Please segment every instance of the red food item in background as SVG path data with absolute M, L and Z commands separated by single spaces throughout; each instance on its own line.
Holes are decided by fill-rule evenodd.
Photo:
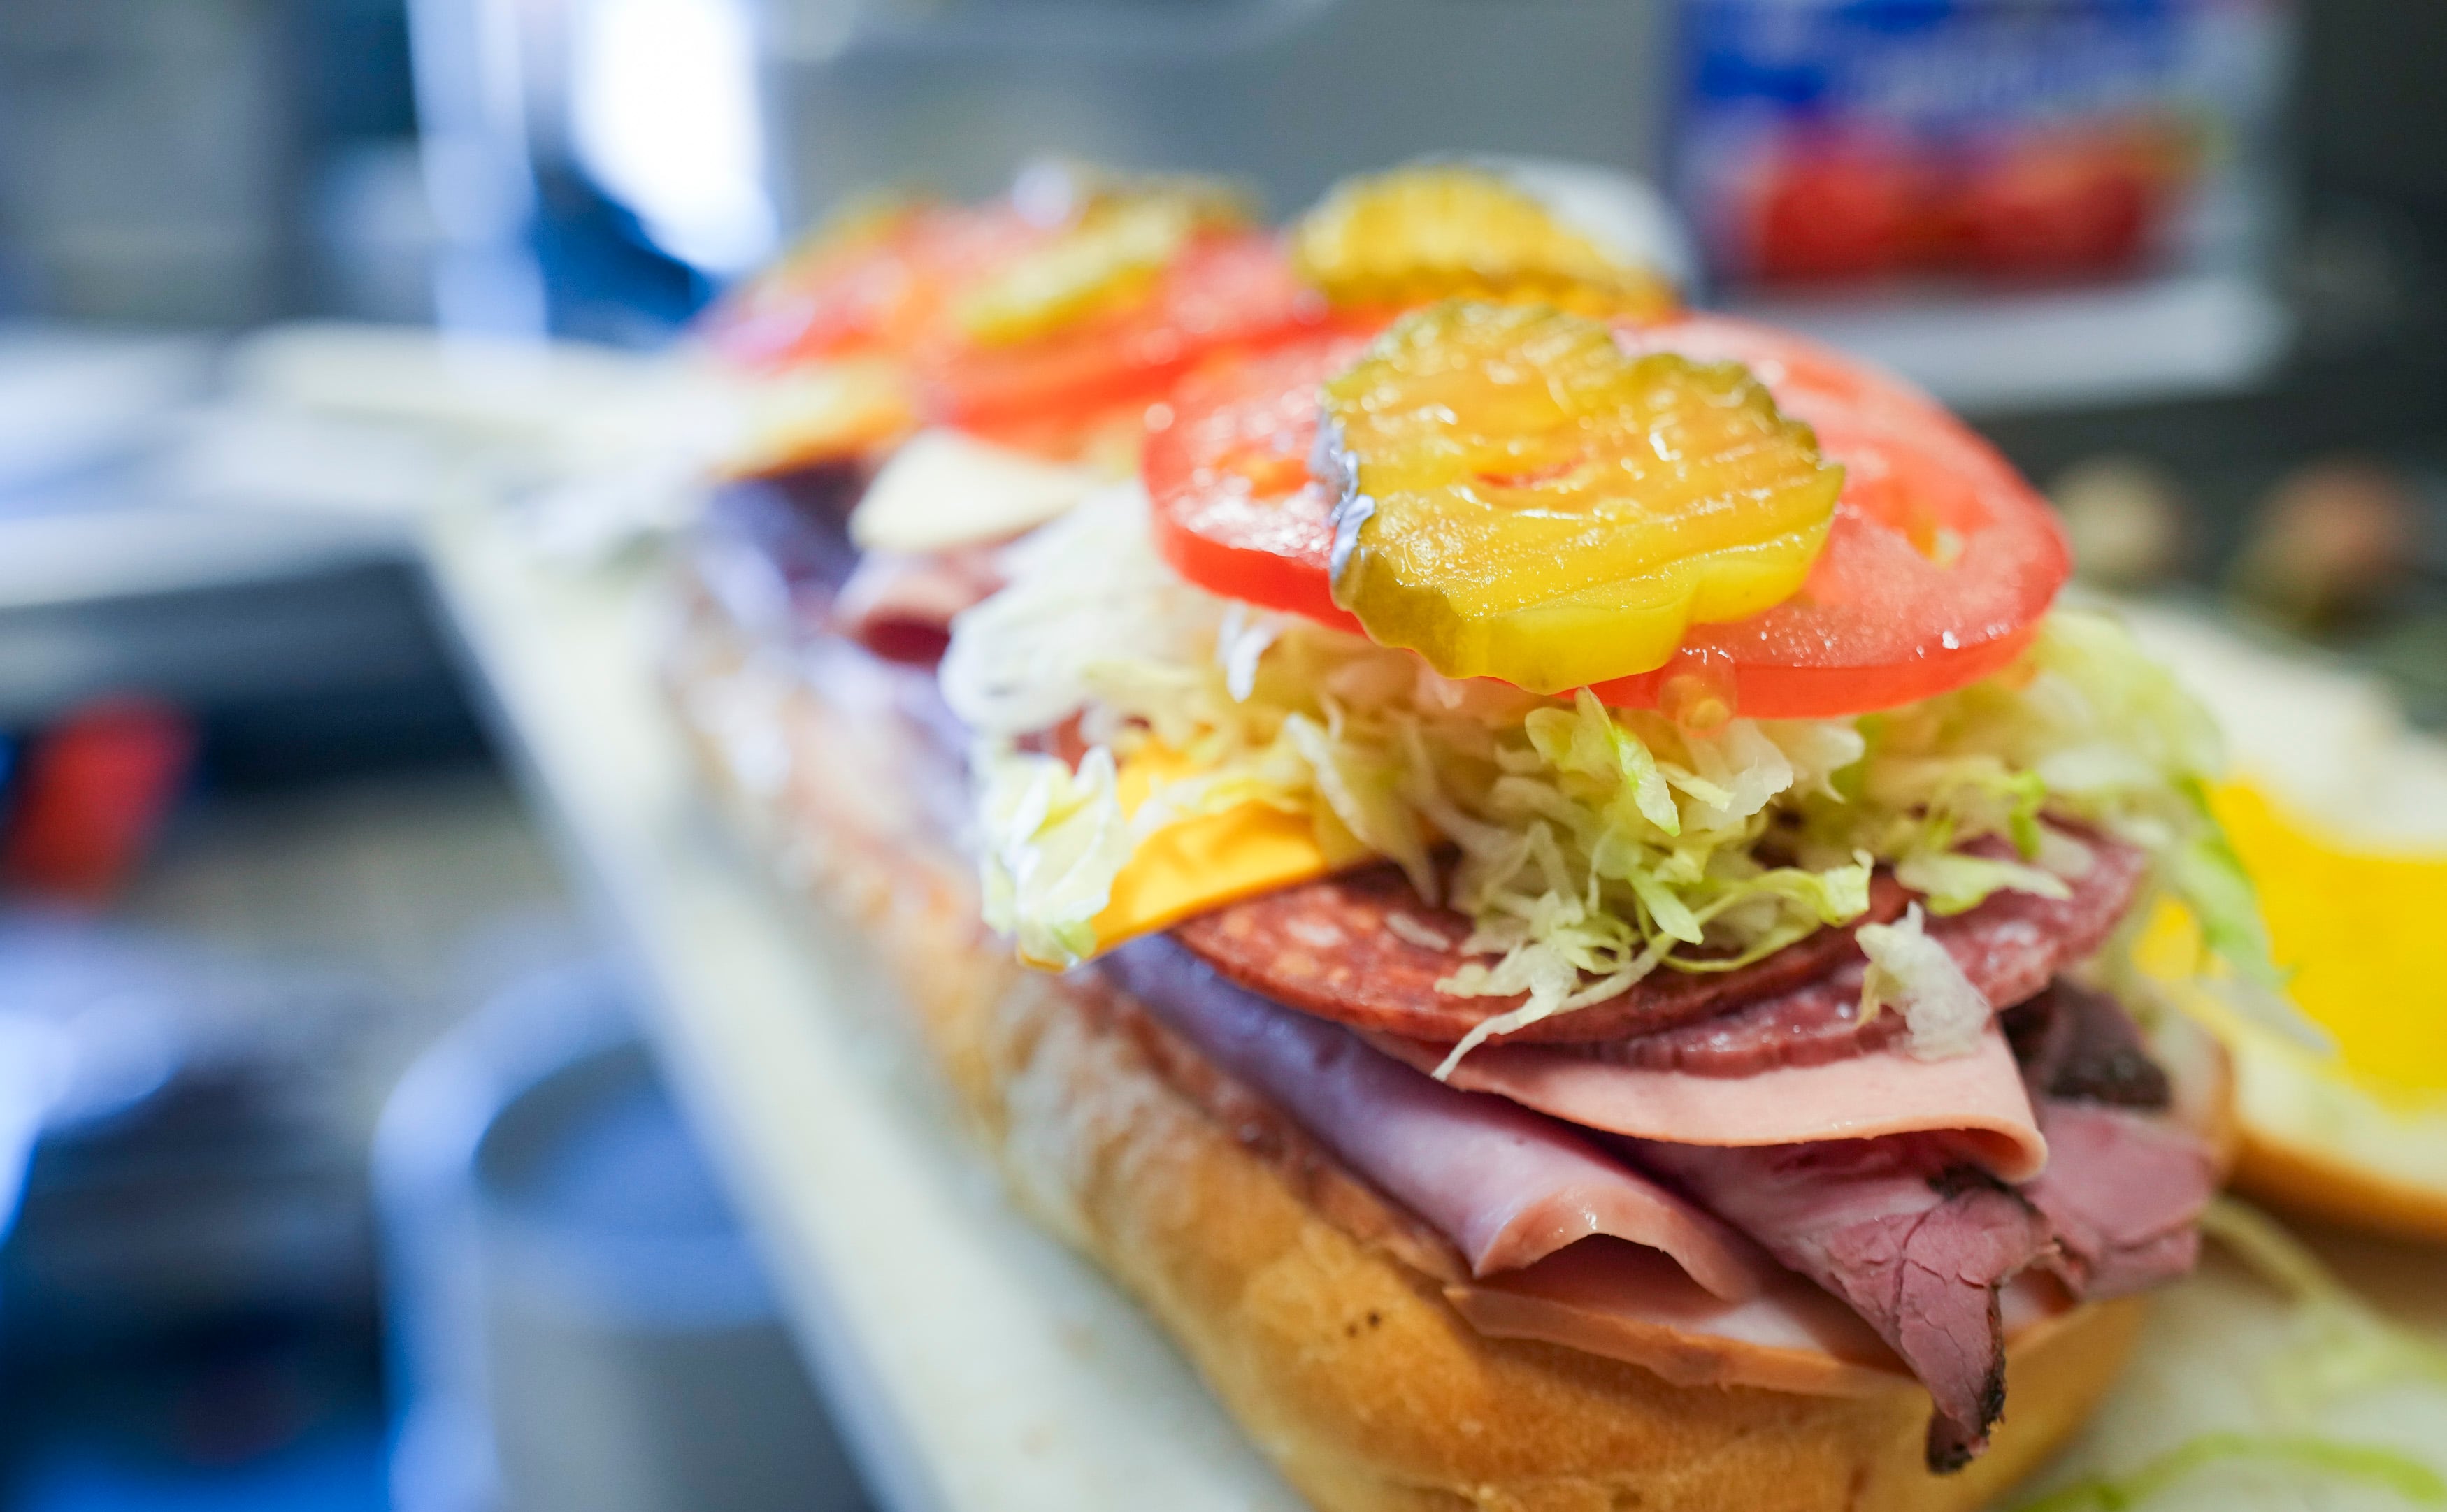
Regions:
M 1767 171 L 1753 209 L 1751 259 L 1756 277 L 1771 283 L 1831 282 L 1871 279 L 1903 272 L 1919 258 L 1929 177 L 1912 150 L 1902 143 L 1830 142 L 1793 145 Z
M 2136 272 L 2147 262 L 2192 174 L 2192 135 L 2179 120 L 2145 115 L 1962 138 L 1907 140 L 1857 132 L 1799 136 L 1777 148 L 1745 204 L 1737 236 L 1749 274 L 1764 285 L 1837 285 L 1915 274 L 1958 274 L 2011 282 L 2055 282 L 2111 277 Z
M 2037 279 L 2066 279 L 2107 275 L 2134 269 L 2151 248 L 2170 198 L 2168 177 L 2146 142 L 2121 131 L 2027 139 L 1976 164 L 1963 176 L 1947 213 L 1960 236 L 1960 258 L 1974 273 Z
M 9 887 L 77 904 L 102 905 L 118 893 L 144 853 L 182 785 L 191 765 L 196 741 L 192 725 L 179 709 L 150 699 L 120 695 L 84 704 L 31 745 L 19 783 L 19 791 L 0 856 L 0 879 Z
M 1700 314 L 1629 332 L 1632 341 L 1702 359 L 1745 362 L 1788 412 L 1813 425 L 1823 452 L 1848 471 L 1828 543 L 1800 593 L 1766 613 L 1736 623 L 1693 626 L 1665 668 L 1597 686 L 1597 696 L 1615 707 L 1662 708 L 1681 718 L 1708 699 L 1748 717 L 1830 717 L 1903 706 L 2000 671 L 2020 653 L 2070 571 L 2070 553 L 2046 501 L 1969 427 L 1907 385 L 1815 344 L 1750 323 Z M 1200 376 L 1176 393 L 1170 425 L 1151 435 L 1144 461 L 1158 549 L 1186 578 L 1221 595 L 1356 631 L 1357 622 L 1331 600 L 1329 501 L 1305 466 L 1316 437 L 1318 385 L 1354 359 L 1362 340 L 1349 335 L 1317 340 Z

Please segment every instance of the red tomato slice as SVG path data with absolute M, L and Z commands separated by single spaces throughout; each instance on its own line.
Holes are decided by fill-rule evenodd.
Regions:
M 1332 501 L 1310 477 L 1308 463 L 1317 430 L 1318 389 L 1327 377 L 1350 366 L 1370 339 L 1367 331 L 1328 331 L 1265 354 L 1211 368 L 1184 381 L 1150 425 L 1143 461 L 1158 551 L 1181 576 L 1217 594 L 1259 606 L 1297 614 L 1357 633 L 1358 621 L 1332 601 L 1328 562 L 1334 536 L 1327 518 Z
M 924 205 L 911 210 L 869 238 L 785 260 L 727 296 L 707 317 L 704 332 L 718 351 L 749 367 L 782 368 L 814 360 L 867 354 L 904 354 L 936 324 L 958 291 L 995 267 L 1044 243 L 1053 233 L 1025 219 L 1004 202 L 974 206 Z
M 920 365 L 930 411 L 939 420 L 985 434 L 1037 425 L 1050 416 L 1091 416 L 1119 406 L 1159 399 L 1183 373 L 1219 351 L 1273 345 L 1313 328 L 1324 318 L 1323 303 L 1298 280 L 1275 237 L 1248 233 L 1202 236 L 1165 272 L 1149 298 L 1129 309 L 1011 346 L 982 346 L 952 339 L 920 354 Z
M 1953 416 L 1903 383 L 1802 339 L 1736 320 L 1696 315 L 1640 331 L 1631 340 L 1703 359 L 1746 362 L 1788 411 L 1814 425 L 1824 453 L 1848 468 L 1830 540 L 1799 595 L 1748 621 L 1694 627 L 1667 668 L 1598 686 L 1598 696 L 1616 707 L 1649 708 L 1709 695 L 1752 717 L 1831 717 L 1912 703 L 1999 671 L 2023 650 L 2071 566 L 2053 511 L 2001 456 Z M 1159 549 L 1183 576 L 1217 593 L 1354 630 L 1356 622 L 1330 600 L 1328 500 L 1306 477 L 1318 382 L 1352 359 L 1356 338 L 1314 341 L 1184 385 L 1169 425 L 1149 438 L 1145 465 Z
M 957 330 L 950 312 L 962 292 L 1053 236 L 997 203 L 974 207 L 927 206 L 911 212 L 869 239 L 786 263 L 724 302 L 705 324 L 706 338 L 722 353 L 747 366 L 775 369 L 816 360 L 877 356 L 907 363 L 919 382 L 921 417 L 1045 456 L 1071 459 L 1114 441 L 1134 450 L 1147 407 L 1186 371 L 1218 352 L 1262 347 L 1301 334 L 1325 319 L 1323 302 L 1297 279 L 1275 238 L 1260 233 L 1216 233 L 1198 237 L 1166 272 L 1146 300 L 1129 309 L 1010 346 L 976 345 Z

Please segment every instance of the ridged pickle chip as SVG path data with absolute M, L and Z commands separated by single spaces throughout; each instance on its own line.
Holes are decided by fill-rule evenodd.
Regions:
M 1040 248 L 1023 255 L 965 294 L 954 312 L 962 333 L 982 346 L 1004 346 L 1033 340 L 1140 302 L 1151 293 L 1162 274 L 1200 233 L 1242 229 L 1251 222 L 1246 201 L 1224 184 L 1183 177 L 1097 187 L 1068 229 Z
M 1379 643 L 1413 649 L 1446 676 L 1491 676 L 1544 694 L 1652 671 L 1671 658 L 1690 624 L 1746 619 L 1798 592 L 1826 539 L 1844 473 L 1822 458 L 1811 427 L 1781 414 L 1766 387 L 1738 363 L 1699 364 L 1671 353 L 1627 354 L 1605 323 L 1553 309 L 1449 300 L 1398 320 L 1349 369 L 1325 383 L 1316 471 L 1337 494 L 1333 595 Z
M 1296 224 L 1291 236 L 1295 269 L 1337 307 L 1402 308 L 1450 296 L 1536 302 L 1588 313 L 1649 319 L 1669 312 L 1676 303 L 1670 285 L 1653 270 L 1611 255 L 1558 218 L 1540 199 L 1493 172 L 1462 164 L 1423 164 L 1345 180 Z

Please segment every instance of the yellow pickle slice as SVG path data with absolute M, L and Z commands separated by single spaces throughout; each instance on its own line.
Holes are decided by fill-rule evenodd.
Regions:
M 1296 225 L 1291 236 L 1293 262 L 1300 275 L 1337 307 L 1406 307 L 1450 296 L 1545 303 L 1586 313 L 1654 319 L 1676 304 L 1670 285 L 1653 270 L 1612 255 L 1559 218 L 1539 198 L 1492 171 L 1463 164 L 1417 164 L 1343 181 Z
M 1333 595 L 1379 643 L 1413 649 L 1446 676 L 1491 676 L 1544 694 L 1658 669 L 1675 652 L 1690 624 L 1745 619 L 1795 594 L 1825 543 L 1843 473 L 1822 458 L 1811 428 L 1781 414 L 1767 389 L 1738 363 L 1699 364 L 1671 353 L 1628 354 L 1604 322 L 1551 309 L 1450 300 L 1405 316 L 1380 336 L 1350 369 L 1324 384 L 1316 471 L 1336 491 Z
M 1130 308 L 1148 296 L 1162 274 L 1200 233 L 1243 229 L 1252 222 L 1248 201 L 1225 184 L 1186 177 L 1154 177 L 1091 185 L 1071 223 L 1043 246 L 1022 255 L 966 293 L 954 312 L 962 332 L 980 345 L 1000 346 L 1034 340 L 1104 313 Z

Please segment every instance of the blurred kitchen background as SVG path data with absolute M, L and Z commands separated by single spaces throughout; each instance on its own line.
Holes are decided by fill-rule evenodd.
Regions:
M 1246 174 L 1286 213 L 1342 172 L 1453 148 L 1584 159 L 1641 173 L 1664 188 L 1688 228 L 1692 294 L 1819 331 L 1901 368 L 1968 411 L 2065 509 L 2086 576 L 2109 590 L 2171 595 L 2381 672 L 2419 722 L 2447 723 L 2447 8 L 2422 0 L 0 0 L 0 1507 L 743 1509 L 860 1504 L 744 1240 L 629 1029 L 621 961 L 516 784 L 416 572 L 409 520 L 474 468 L 593 444 L 572 413 L 633 384 L 707 300 L 843 194 L 886 180 L 983 194 L 1041 152 Z M 500 403 L 436 378 L 476 352 Z

